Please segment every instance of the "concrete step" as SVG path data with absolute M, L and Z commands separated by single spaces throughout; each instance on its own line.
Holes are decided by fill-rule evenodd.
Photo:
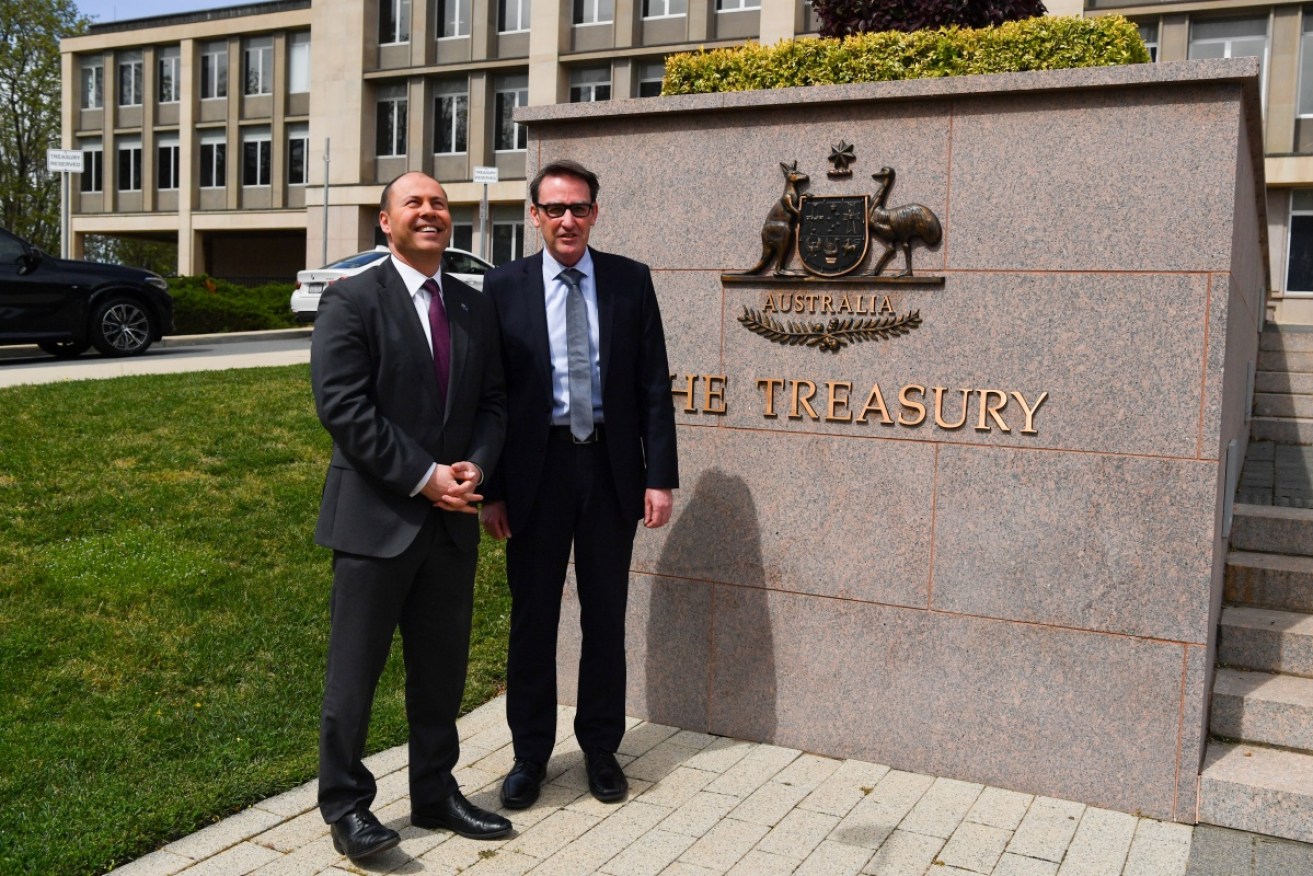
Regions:
M 1233 550 L 1228 555 L 1225 576 L 1224 600 L 1229 603 L 1286 611 L 1313 613 L 1313 557 L 1238 551 Z
M 1313 679 L 1287 675 L 1244 671 L 1222 668 L 1215 673 L 1210 728 L 1213 735 L 1239 740 L 1313 752 Z
M 1255 671 L 1283 673 L 1305 677 L 1313 677 L 1313 615 L 1241 606 L 1224 606 L 1221 619 L 1217 662 L 1224 667 Z
M 1255 375 L 1255 392 L 1313 394 L 1313 373 L 1295 373 L 1284 371 L 1257 371 Z
M 1199 820 L 1205 823 L 1305 842 L 1313 842 L 1313 755 L 1242 744 L 1230 744 L 1213 741 L 1208 744 L 1199 786 Z
M 1253 412 L 1256 416 L 1288 418 L 1313 418 L 1313 395 L 1305 394 L 1255 392 L 1254 399 Z
M 1257 362 L 1257 369 L 1262 371 L 1308 373 L 1313 372 L 1313 351 L 1260 350 Z
M 1313 331 L 1308 331 L 1308 327 L 1294 327 L 1276 328 L 1270 327 L 1263 330 L 1260 335 L 1260 350 L 1313 351 Z
M 1307 419 L 1291 417 L 1276 417 L 1255 415 L 1250 422 L 1250 432 L 1252 439 L 1260 441 L 1271 441 L 1277 444 L 1294 445 L 1313 445 L 1313 419 Z
M 1231 537 L 1232 550 L 1307 556 L 1313 555 L 1313 509 L 1282 507 L 1248 504 L 1235 504 Z

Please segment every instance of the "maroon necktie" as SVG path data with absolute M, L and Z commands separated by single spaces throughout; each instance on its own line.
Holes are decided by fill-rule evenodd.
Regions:
M 449 377 L 451 341 L 448 318 L 437 282 L 431 278 L 424 282 L 423 287 L 429 292 L 430 298 L 428 315 L 431 331 L 435 376 L 442 401 L 445 407 Z

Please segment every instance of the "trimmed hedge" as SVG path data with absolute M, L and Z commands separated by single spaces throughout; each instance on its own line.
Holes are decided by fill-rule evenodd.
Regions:
M 199 334 L 272 329 L 298 326 L 290 310 L 291 285 L 276 283 L 253 287 L 246 287 L 222 280 L 201 276 L 169 278 L 169 283 L 174 302 L 176 334 Z
M 1044 15 L 1047 10 L 1042 0 L 814 0 L 814 10 L 821 24 L 819 34 L 825 37 L 839 37 L 860 33 L 897 30 L 906 32 L 952 26 L 982 28 Z
M 753 43 L 738 47 L 678 54 L 667 57 L 662 95 L 705 93 L 1026 71 L 1146 63 L 1151 60 L 1135 25 L 1119 15 L 1090 19 L 1040 17 L 983 29 L 945 28 L 907 33 L 893 31 L 859 34 L 843 38 L 805 38 L 782 42 L 770 48 Z

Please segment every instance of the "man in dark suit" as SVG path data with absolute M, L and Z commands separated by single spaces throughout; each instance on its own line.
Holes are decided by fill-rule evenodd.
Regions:
M 572 548 L 583 636 L 574 734 L 584 753 L 590 791 L 606 803 L 624 798 L 629 785 L 614 755 L 624 733 L 625 669 L 624 632 L 629 568 L 637 520 L 654 529 L 669 521 L 673 489 L 678 486 L 675 428 L 663 328 L 649 268 L 639 262 L 588 248 L 588 238 L 598 215 L 596 175 L 573 161 L 548 163 L 530 183 L 530 218 L 543 235 L 544 251 L 489 272 L 484 289 L 496 305 L 509 398 L 508 432 L 502 463 L 488 484 L 482 518 L 486 532 L 507 542 L 507 577 L 513 600 L 507 674 L 507 717 L 513 735 L 515 764 L 502 785 L 501 800 L 508 809 L 525 808 L 536 801 L 556 735 L 556 648 L 563 584 Z
M 412 824 L 424 828 L 442 827 L 473 838 L 502 836 L 512 828 L 506 819 L 473 806 L 462 795 L 452 775 L 459 751 L 456 721 L 466 678 L 478 538 L 477 487 L 496 463 L 505 435 L 506 401 L 495 315 L 488 299 L 439 270 L 453 223 L 443 186 L 423 173 L 407 173 L 384 188 L 378 221 L 390 240 L 391 256 L 375 268 L 329 286 L 321 300 L 312 341 L 311 379 L 318 413 L 334 444 L 315 535 L 317 543 L 333 549 L 333 591 L 327 674 L 321 717 L 319 805 L 337 850 L 356 860 L 396 846 L 399 834 L 379 823 L 369 809 L 376 792 L 375 780 L 362 761 L 373 695 L 396 629 L 400 628 L 405 656 Z

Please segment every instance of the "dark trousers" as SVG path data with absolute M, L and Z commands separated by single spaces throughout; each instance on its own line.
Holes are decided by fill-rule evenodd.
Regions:
M 395 629 L 401 628 L 405 666 L 405 695 L 409 732 L 409 774 L 412 809 L 422 811 L 446 799 L 458 788 L 451 774 L 460 753 L 456 721 L 463 695 L 468 659 L 476 551 L 461 551 L 453 544 L 435 509 L 412 544 L 397 558 L 381 559 L 335 552 L 327 674 L 321 715 L 319 805 L 325 821 L 331 823 L 359 807 L 370 807 L 376 793 L 375 779 L 362 762 L 374 692 L 387 659 Z
M 576 739 L 585 751 L 615 752 L 624 734 L 626 669 L 624 641 L 628 578 L 636 521 L 623 516 L 603 444 L 578 445 L 556 441 L 549 444 L 543 479 L 528 524 L 514 530 L 507 544 L 507 576 L 513 599 L 507 673 L 507 714 L 516 756 L 546 764 L 555 743 L 557 696 L 556 648 L 564 580 L 572 546 L 581 616 L 582 640 L 575 725 Z

